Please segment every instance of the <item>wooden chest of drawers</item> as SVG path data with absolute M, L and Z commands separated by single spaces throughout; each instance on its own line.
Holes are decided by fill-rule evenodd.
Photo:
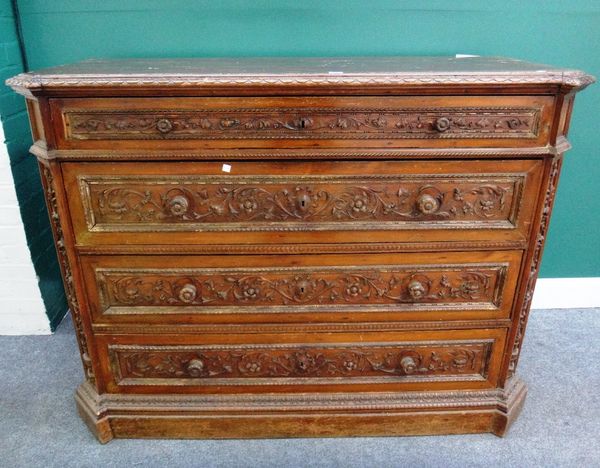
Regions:
M 34 140 L 32 151 L 38 159 L 86 377 L 75 398 L 81 415 L 102 443 L 114 437 L 240 437 L 425 434 L 487 432 L 502 435 L 520 410 L 527 390 L 515 374 L 560 168 L 575 92 L 594 81 L 584 73 L 499 58 L 365 58 L 361 59 L 295 59 L 95 61 L 19 75 L 7 83 L 26 97 Z

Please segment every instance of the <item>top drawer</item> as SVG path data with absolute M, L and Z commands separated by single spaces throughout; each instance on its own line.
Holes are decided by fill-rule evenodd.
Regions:
M 406 96 L 402 97 L 232 98 L 117 98 L 97 99 L 51 99 L 51 109 L 59 149 L 181 149 L 226 148 L 311 147 L 478 147 L 544 146 L 548 139 L 554 99 L 550 96 Z

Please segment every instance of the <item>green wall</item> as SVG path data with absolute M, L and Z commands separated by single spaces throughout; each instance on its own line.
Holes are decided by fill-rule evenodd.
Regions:
M 451 55 L 458 53 L 508 56 L 561 66 L 580 68 L 600 77 L 600 1 L 585 0 L 421 1 L 386 0 L 382 1 L 330 0 L 279 1 L 213 0 L 192 1 L 178 0 L 18 0 L 27 61 L 32 69 L 95 57 L 143 57 L 297 55 Z M 600 204 L 596 201 L 595 182 L 600 180 L 598 153 L 600 146 L 597 112 L 600 107 L 600 84 L 589 88 L 579 97 L 574 113 L 570 138 L 574 147 L 567 155 L 541 274 L 546 277 L 569 277 L 600 276 Z
M 51 329 L 55 329 L 65 315 L 67 306 L 57 258 L 55 252 L 52 234 L 46 212 L 43 192 L 36 159 L 27 153 L 31 143 L 27 113 L 24 100 L 3 84 L 0 88 L 0 113 L 10 160 L 10 166 L 13 177 L 21 215 L 25 229 L 25 233 L 35 271 L 38 278 L 40 290 Z M 10 0 L 0 0 L 0 83 L 4 83 L 5 79 L 23 71 L 24 67 L 17 31 L 15 16 Z

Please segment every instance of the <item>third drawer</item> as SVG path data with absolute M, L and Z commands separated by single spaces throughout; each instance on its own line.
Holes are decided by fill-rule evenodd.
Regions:
M 81 260 L 93 321 L 97 324 L 129 325 L 134 327 L 140 324 L 281 323 L 354 322 L 381 321 L 423 321 L 505 319 L 510 317 L 521 261 L 522 251 L 477 251 L 473 252 L 391 253 L 347 255 L 189 256 L 83 256 Z

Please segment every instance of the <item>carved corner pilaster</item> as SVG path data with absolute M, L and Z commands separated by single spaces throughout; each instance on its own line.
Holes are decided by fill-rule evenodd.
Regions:
M 543 249 L 547 235 L 550 218 L 555 196 L 560 170 L 562 163 L 562 156 L 558 155 L 553 159 L 548 180 L 542 213 L 538 231 L 536 235 L 533 253 L 528 271 L 528 278 L 524 297 L 521 306 L 518 311 L 518 320 L 516 324 L 516 332 L 509 362 L 507 378 L 514 377 L 519 358 L 535 287 L 539 271 Z
M 55 241 L 55 245 L 64 284 L 67 300 L 75 328 L 77 340 L 84 369 L 86 380 L 95 383 L 95 378 L 87 340 L 85 334 L 81 316 L 81 310 L 77 299 L 73 282 L 73 274 L 66 250 L 64 235 L 59 213 L 56 187 L 54 177 L 51 168 L 46 164 L 40 162 L 39 167 L 52 229 Z

